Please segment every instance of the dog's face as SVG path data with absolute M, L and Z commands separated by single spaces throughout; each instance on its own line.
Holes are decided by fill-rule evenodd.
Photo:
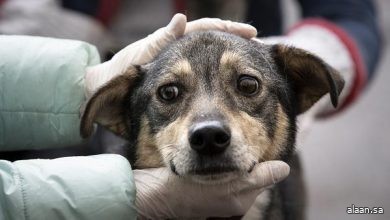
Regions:
M 144 66 L 131 68 L 129 72 L 112 80 L 95 94 L 88 103 L 82 119 L 81 131 L 84 136 L 88 136 L 93 130 L 92 123 L 97 122 L 129 140 L 136 156 L 135 166 L 142 168 L 168 166 L 174 173 L 201 182 L 227 181 L 251 171 L 257 162 L 275 159 L 285 159 L 293 152 L 295 135 L 295 116 L 305 111 L 326 93 L 330 92 L 333 104 L 337 105 L 337 98 L 343 86 L 343 81 L 335 71 L 318 58 L 302 50 L 279 45 L 267 45 L 221 32 L 199 32 L 187 36 L 171 44 L 152 62 Z

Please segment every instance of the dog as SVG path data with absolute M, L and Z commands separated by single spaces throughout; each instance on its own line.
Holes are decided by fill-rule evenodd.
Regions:
M 296 117 L 307 110 L 323 96 L 329 92 L 332 103 L 336 108 L 339 95 L 344 85 L 344 81 L 336 71 L 322 60 L 309 52 L 289 46 L 263 44 L 234 35 L 216 31 L 206 31 L 189 34 L 170 44 L 150 63 L 143 65 L 130 67 L 126 73 L 113 79 L 97 91 L 87 103 L 81 120 L 80 131 L 83 137 L 89 137 L 93 132 L 95 122 L 129 141 L 129 152 L 127 158 L 135 168 L 169 167 L 174 174 L 204 184 L 226 183 L 251 172 L 257 163 L 269 160 L 283 160 L 291 165 L 291 174 L 286 180 L 262 193 L 265 201 L 263 219 L 303 219 L 304 196 L 303 185 L 298 156 L 293 152 L 296 134 Z

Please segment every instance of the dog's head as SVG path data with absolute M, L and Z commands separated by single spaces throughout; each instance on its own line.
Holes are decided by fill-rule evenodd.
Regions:
M 197 181 L 203 182 L 228 180 L 248 172 L 259 162 L 274 159 L 284 159 L 290 155 L 294 148 L 295 130 L 295 117 L 305 111 L 324 95 L 329 93 L 333 104 L 337 106 L 337 100 L 344 83 L 336 71 L 315 56 L 303 50 L 280 45 L 266 45 L 222 32 L 200 32 L 188 35 L 170 45 L 152 62 L 143 66 L 131 68 L 127 73 L 112 80 L 98 91 L 88 102 L 81 123 L 81 132 L 84 137 L 90 135 L 93 130 L 93 122 L 97 122 L 119 135 L 129 140 L 136 153 L 136 166 L 141 168 L 167 166 L 177 175 L 188 176 Z

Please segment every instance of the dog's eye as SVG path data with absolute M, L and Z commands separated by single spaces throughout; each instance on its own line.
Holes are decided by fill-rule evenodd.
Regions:
M 245 75 L 244 75 L 240 77 L 237 82 L 237 89 L 242 93 L 246 95 L 252 95 L 256 94 L 259 89 L 259 83 L 257 79 L 253 77 Z
M 178 97 L 179 95 L 179 88 L 177 86 L 173 85 L 165 85 L 167 86 L 163 86 L 158 89 L 158 93 L 160 98 L 165 101 L 172 101 Z

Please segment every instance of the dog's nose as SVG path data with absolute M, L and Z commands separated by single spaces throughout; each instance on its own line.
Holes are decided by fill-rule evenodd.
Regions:
M 190 129 L 189 134 L 189 141 L 191 148 L 200 154 L 205 155 L 213 155 L 221 153 L 230 145 L 230 141 L 231 137 L 230 130 L 219 121 L 209 121 L 203 122 L 198 123 Z

